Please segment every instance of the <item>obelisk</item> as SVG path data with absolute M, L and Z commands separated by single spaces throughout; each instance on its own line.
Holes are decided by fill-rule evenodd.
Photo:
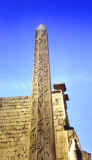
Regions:
M 30 160 L 56 160 L 55 147 L 54 127 L 53 116 L 52 100 L 51 91 L 50 71 L 49 60 L 48 42 L 47 31 L 44 25 L 40 24 L 36 31 L 35 42 L 34 64 L 33 76 L 32 85 L 32 113 L 31 126 L 30 149 Z

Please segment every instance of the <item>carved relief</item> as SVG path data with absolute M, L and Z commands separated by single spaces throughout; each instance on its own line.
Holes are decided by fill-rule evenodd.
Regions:
M 46 31 L 38 31 L 38 33 L 36 33 L 36 39 L 37 39 L 35 43 L 36 47 L 35 54 L 35 58 L 34 61 L 36 65 L 34 67 L 34 72 L 33 85 L 36 85 L 34 84 L 35 80 L 37 83 L 36 88 L 36 92 L 37 96 L 35 100 L 37 101 L 36 105 L 33 99 L 32 101 L 33 115 L 32 115 L 34 119 L 35 117 L 36 130 L 35 128 L 36 134 L 36 142 L 35 139 L 33 138 L 31 133 L 31 156 L 30 160 L 31 160 L 33 156 L 32 149 L 32 144 L 34 144 L 34 152 L 35 155 L 37 160 L 55 160 L 51 157 L 54 157 L 52 151 L 54 149 L 54 145 L 52 150 L 52 140 L 50 140 L 51 138 L 54 139 L 52 132 L 52 118 L 51 95 L 50 86 L 49 69 L 48 50 L 47 34 Z M 31 124 L 33 129 L 32 132 L 32 134 L 34 129 L 34 125 L 32 122 Z M 33 92 L 32 95 L 33 95 L 35 87 L 36 86 L 33 86 Z M 37 52 L 36 52 L 38 49 L 39 53 Z M 36 66 L 36 70 L 35 68 Z M 34 99 L 34 97 L 32 98 Z M 35 154 L 36 153 L 38 154 Z

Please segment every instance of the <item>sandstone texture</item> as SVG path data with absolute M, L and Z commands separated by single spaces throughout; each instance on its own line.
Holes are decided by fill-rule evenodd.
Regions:
M 32 86 L 32 101 L 31 99 L 32 105 L 32 112 L 31 119 L 32 117 L 31 123 L 30 142 L 30 160 L 55 160 L 56 158 L 55 149 L 55 145 L 54 126 L 53 114 L 52 99 L 51 91 L 50 72 L 49 61 L 48 46 L 47 29 L 43 26 L 45 25 L 41 25 L 37 28 L 36 32 L 35 41 L 35 46 L 34 65 L 33 75 Z
M 54 89 L 51 91 L 50 71 L 49 63 L 48 42 L 48 38 L 47 31 L 44 25 L 39 25 L 36 31 L 35 42 L 34 65 L 33 73 L 32 88 L 32 96 L 8 97 L 7 98 L 1 97 L 0 100 L 0 160 L 91 160 L 91 154 L 86 152 L 82 150 L 77 134 L 75 132 L 74 128 L 70 126 L 67 111 L 67 101 L 69 100 L 68 96 L 65 91 L 66 91 L 66 87 L 64 83 L 54 84 Z
M 30 97 L 13 97 L 9 98 L 0 98 L 0 160 L 28 160 L 29 154 L 29 147 L 30 129 L 31 115 L 30 117 L 31 112 L 30 101 Z

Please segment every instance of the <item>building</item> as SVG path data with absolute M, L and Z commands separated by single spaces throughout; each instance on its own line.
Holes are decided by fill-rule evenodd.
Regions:
M 48 42 L 47 31 L 44 25 L 39 25 L 36 31 L 35 42 L 34 66 L 32 85 L 32 96 L 25 96 L 5 98 L 0 98 L 0 160 L 91 160 L 91 156 L 89 153 L 82 151 L 78 138 L 75 132 L 73 127 L 70 126 L 68 118 L 67 109 L 67 104 L 68 96 L 69 95 L 65 94 L 66 88 L 65 84 L 62 83 L 58 84 L 54 84 L 54 90 L 51 92 L 50 72 L 49 61 L 48 46 Z

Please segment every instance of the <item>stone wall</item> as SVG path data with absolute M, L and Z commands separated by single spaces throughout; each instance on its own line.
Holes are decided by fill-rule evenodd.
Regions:
M 69 99 L 67 94 L 65 94 L 66 89 L 65 84 L 55 84 L 54 87 L 54 91 L 52 93 L 53 110 L 54 120 L 55 139 L 56 149 L 56 160 L 91 160 L 91 155 L 89 153 L 82 151 L 78 137 L 75 131 L 74 132 L 74 128 L 70 126 L 68 118 L 67 109 L 67 105 L 66 101 Z
M 68 160 L 68 143 L 67 132 L 64 128 L 65 125 L 66 127 L 66 122 L 67 122 L 65 109 L 63 96 L 62 91 L 54 91 L 52 95 L 53 103 L 54 120 L 55 134 L 56 151 L 56 159 L 59 160 Z
M 31 102 L 29 97 L 25 96 L 27 97 L 18 97 L 4 98 L 0 98 L 0 160 L 28 160 L 29 152 L 29 140 L 30 134 L 29 136 L 30 130 L 31 111 L 30 102 Z
M 18 97 L 4 98 L 0 98 L 0 160 L 29 160 L 30 142 L 31 119 L 31 113 L 32 115 L 31 108 L 31 97 L 26 96 L 24 97 Z M 70 127 L 68 119 L 67 110 L 66 100 L 68 100 L 68 99 L 62 88 L 62 90 L 58 89 L 55 89 L 52 93 L 53 112 L 54 122 L 55 139 L 56 153 L 56 160 L 72 160 L 71 155 L 72 154 L 76 153 L 77 157 L 72 159 L 75 160 L 91 160 L 91 156 L 89 153 L 82 151 L 79 141 L 78 137 L 75 132 L 73 128 L 74 127 Z M 76 142 L 75 146 L 72 145 L 72 144 L 73 139 Z M 72 148 L 72 151 L 70 155 L 70 152 L 71 148 Z M 73 149 L 71 146 L 75 147 Z

